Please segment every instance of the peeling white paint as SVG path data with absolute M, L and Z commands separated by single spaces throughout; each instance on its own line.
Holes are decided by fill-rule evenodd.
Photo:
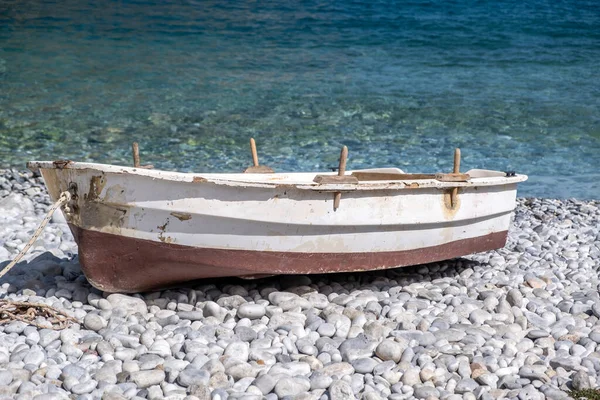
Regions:
M 81 228 L 159 242 L 167 240 L 171 243 L 204 248 L 294 252 L 329 253 L 381 252 L 409 250 L 433 246 L 507 230 L 515 203 L 517 183 L 528 179 L 524 174 L 506 178 L 501 171 L 469 170 L 472 177 L 468 182 L 441 182 L 434 179 L 418 180 L 419 188 L 409 188 L 411 181 L 375 181 L 352 184 L 318 185 L 312 181 L 317 173 L 248 174 L 192 174 L 84 163 L 71 163 L 67 169 L 55 168 L 52 162 L 32 162 L 29 167 L 40 168 L 53 200 L 73 182 L 78 188 L 77 206 L 81 214 L 68 220 Z M 103 185 L 96 199 L 86 200 L 92 178 L 102 175 Z M 459 187 L 459 205 L 454 209 L 449 208 L 446 197 L 452 187 Z M 123 217 L 121 212 L 107 213 L 107 219 L 83 214 L 111 210 L 127 210 Z M 342 191 L 340 209 L 333 211 L 333 191 Z M 112 214 L 122 216 L 117 222 L 109 220 Z

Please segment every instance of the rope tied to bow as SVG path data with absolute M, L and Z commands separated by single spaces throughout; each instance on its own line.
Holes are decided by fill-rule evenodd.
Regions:
M 71 193 L 67 191 L 63 191 L 57 200 L 50 208 L 48 212 L 30 240 L 14 259 L 5 267 L 0 272 L 0 279 L 13 268 L 22 258 L 33 245 L 37 240 L 42 233 L 47 224 L 51 219 L 55 211 L 63 205 L 67 203 L 71 200 Z
M 8 323 L 17 320 L 41 328 L 45 328 L 57 330 L 66 328 L 71 322 L 78 323 L 79 321 L 62 311 L 48 305 L 39 303 L 33 303 L 0 299 L 0 324 Z M 52 217 L 55 211 L 70 201 L 72 196 L 69 191 L 62 192 L 57 200 L 51 207 L 31 238 L 15 258 L 5 267 L 0 272 L 0 278 L 7 274 L 25 255 L 37 240 Z M 43 318 L 45 318 L 45 324 Z

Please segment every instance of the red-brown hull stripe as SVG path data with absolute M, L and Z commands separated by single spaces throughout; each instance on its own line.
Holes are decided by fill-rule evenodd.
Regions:
M 90 282 L 101 290 L 116 292 L 138 292 L 172 286 L 196 279 L 233 276 L 254 276 L 280 274 L 309 274 L 359 271 L 381 269 L 421 264 L 448 259 L 468 254 L 500 248 L 506 244 L 507 231 L 498 232 L 474 238 L 460 240 L 440 245 L 411 250 L 386 252 L 344 253 L 301 253 L 200 248 L 157 242 L 82 229 L 72 225 L 71 229 L 79 246 L 79 256 L 83 271 Z

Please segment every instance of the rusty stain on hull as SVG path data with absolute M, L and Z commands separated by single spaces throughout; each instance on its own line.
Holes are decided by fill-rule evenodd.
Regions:
M 156 227 L 160 230 L 160 232 L 158 238 L 161 242 L 166 243 L 171 243 L 174 241 L 172 237 L 164 235 L 166 231 L 166 228 L 170 222 L 168 218 L 167 221 L 161 226 Z
M 172 212 L 169 214 L 182 221 L 186 221 L 191 219 L 192 218 L 191 214 L 187 213 L 176 212 Z
M 70 205 L 73 211 L 68 217 L 69 222 L 85 226 L 93 227 L 99 230 L 105 231 L 107 230 L 113 233 L 119 233 L 124 223 L 130 207 L 121 202 L 115 203 L 106 200 L 110 197 L 115 197 L 117 200 L 122 198 L 124 190 L 121 186 L 117 185 L 107 189 L 104 198 L 100 197 L 106 185 L 106 177 L 103 175 L 96 175 L 91 177 L 88 192 L 83 199 L 75 195 L 73 198 L 75 204 Z
M 73 161 L 69 160 L 57 160 L 53 161 L 53 164 L 56 168 L 61 169 L 69 168 L 70 165 L 73 164 Z
M 421 264 L 453 258 L 467 254 L 501 248 L 506 243 L 507 231 L 492 233 L 483 236 L 417 249 L 401 251 L 353 253 L 300 253 L 200 248 L 167 243 L 163 243 L 82 229 L 69 224 L 78 244 L 82 269 L 89 281 L 99 289 L 111 292 L 139 292 L 168 287 L 203 278 L 234 276 L 247 277 L 278 274 L 300 274 L 346 272 L 381 269 Z
M 100 195 L 106 184 L 106 180 L 104 175 L 94 175 L 90 180 L 89 192 L 85 197 L 86 200 L 91 201 L 99 199 Z
M 95 202 L 84 202 L 77 217 L 80 224 L 87 226 L 94 227 L 98 229 L 105 229 L 110 228 L 111 232 L 119 232 L 124 223 L 128 210 L 125 206 L 119 205 L 118 207 L 107 204 Z
M 445 219 L 449 220 L 453 219 L 460 208 L 461 204 L 461 197 L 457 195 L 453 205 L 452 198 L 452 193 L 453 189 L 444 190 L 444 192 L 442 199 L 443 203 L 442 205 L 442 209 Z M 458 189 L 458 194 L 460 194 L 462 190 Z

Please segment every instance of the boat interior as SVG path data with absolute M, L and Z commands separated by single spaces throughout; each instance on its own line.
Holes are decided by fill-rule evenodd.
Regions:
M 366 169 L 347 171 L 342 177 L 335 172 L 326 173 L 315 172 L 249 173 L 216 173 L 200 174 L 205 178 L 210 179 L 233 180 L 241 182 L 263 182 L 267 183 L 280 182 L 300 184 L 319 183 L 341 184 L 346 183 L 373 182 L 412 181 L 435 180 L 445 182 L 466 182 L 470 180 L 481 178 L 496 178 L 510 176 L 505 172 L 491 170 L 475 169 L 470 170 L 465 173 L 457 174 L 450 173 L 448 174 L 440 173 L 436 174 L 414 173 L 408 173 L 398 168 L 374 168 L 372 169 Z
M 348 154 L 348 150 L 346 146 L 342 148 L 337 169 L 331 172 L 284 172 L 278 173 L 269 167 L 259 164 L 255 141 L 251 137 L 250 144 L 253 164 L 241 173 L 184 173 L 155 170 L 152 165 L 141 165 L 138 143 L 133 143 L 133 167 L 119 167 L 111 165 L 88 163 L 77 163 L 66 160 L 47 162 L 32 162 L 28 164 L 31 169 L 46 168 L 92 169 L 104 172 L 124 172 L 164 179 L 190 181 L 207 180 L 235 182 L 245 184 L 279 184 L 319 186 L 324 185 L 338 185 L 368 183 L 372 185 L 388 184 L 398 182 L 409 183 L 414 182 L 415 187 L 430 186 L 435 186 L 440 183 L 456 184 L 459 186 L 468 182 L 472 184 L 480 184 L 487 180 L 491 184 L 499 183 L 507 178 L 511 181 L 524 181 L 525 176 L 516 176 L 514 172 L 507 172 L 479 169 L 472 169 L 464 173 L 460 173 L 460 162 L 461 156 L 460 149 L 454 149 L 453 172 L 439 173 L 408 173 L 398 168 L 376 168 L 346 171 L 346 165 Z

